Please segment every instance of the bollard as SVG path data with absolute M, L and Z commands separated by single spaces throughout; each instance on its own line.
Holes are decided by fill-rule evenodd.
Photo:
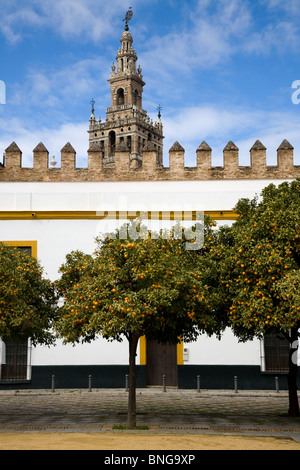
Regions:
M 279 382 L 278 377 L 275 377 L 275 384 L 276 392 L 279 393 Z
M 164 374 L 162 378 L 163 380 L 163 392 L 166 392 L 166 377 Z
M 92 392 L 92 377 L 90 374 L 88 378 L 89 378 L 88 384 L 89 382 L 89 390 L 87 391 Z
M 200 375 L 197 375 L 197 392 L 200 393 Z
M 55 376 L 53 373 L 52 378 L 52 392 L 55 392 Z
M 126 374 L 125 381 L 126 392 L 130 391 L 129 390 L 129 376 L 130 375 Z
M 235 393 L 238 393 L 238 379 L 236 375 L 234 378 L 234 385 Z

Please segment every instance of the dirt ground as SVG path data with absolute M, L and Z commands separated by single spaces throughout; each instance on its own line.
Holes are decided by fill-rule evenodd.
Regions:
M 215 435 L 177 434 L 134 434 L 119 432 L 121 433 L 0 433 L 0 450 L 110 450 L 169 450 L 258 450 L 300 450 L 300 444 L 291 439 L 281 439 L 269 437 L 259 437 Z

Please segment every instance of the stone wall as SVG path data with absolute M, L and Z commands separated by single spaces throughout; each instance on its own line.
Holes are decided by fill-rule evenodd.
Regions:
M 114 157 L 114 163 L 104 166 L 102 151 L 97 148 L 90 147 L 88 151 L 88 168 L 76 168 L 76 151 L 69 142 L 61 150 L 61 168 L 49 165 L 49 153 L 42 142 L 33 150 L 33 168 L 22 168 L 22 152 L 14 141 L 5 151 L 5 165 L 0 167 L 0 182 L 41 182 L 45 181 L 70 182 L 105 181 L 163 181 L 228 180 L 260 179 L 294 179 L 300 176 L 300 165 L 294 165 L 293 158 L 294 149 L 288 141 L 284 140 L 277 150 L 277 165 L 267 166 L 266 161 L 266 149 L 260 141 L 256 141 L 250 151 L 250 166 L 239 166 L 239 150 L 234 143 L 230 141 L 223 150 L 223 166 L 214 167 L 211 163 L 211 149 L 205 141 L 197 148 L 197 163 L 195 167 L 186 167 L 184 163 L 185 151 L 179 143 L 175 142 L 169 151 L 169 167 L 164 167 L 157 164 L 157 152 L 150 148 L 144 148 L 142 156 L 142 165 L 137 168 L 130 168 L 130 152 L 122 150 L 116 151 Z

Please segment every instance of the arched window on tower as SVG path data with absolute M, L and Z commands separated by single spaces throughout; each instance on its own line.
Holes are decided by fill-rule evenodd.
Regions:
M 121 87 L 119 90 L 118 88 L 117 95 L 117 105 L 123 105 L 125 104 L 124 100 L 125 102 L 124 95 L 124 91 Z
M 133 93 L 133 104 L 136 105 L 138 104 L 138 91 L 136 88 Z
M 116 135 L 114 131 L 110 131 L 108 136 L 109 138 L 109 155 L 114 155 L 115 151 Z

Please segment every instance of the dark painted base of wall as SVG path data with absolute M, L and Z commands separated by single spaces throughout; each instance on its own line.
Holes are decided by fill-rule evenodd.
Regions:
M 178 388 L 183 389 L 190 389 L 197 388 L 197 376 L 200 375 L 200 389 L 206 389 L 215 390 L 222 389 L 235 390 L 235 381 L 234 377 L 237 377 L 237 386 L 239 390 L 265 390 L 276 391 L 275 377 L 278 377 L 279 390 L 288 390 L 287 373 L 271 373 L 261 372 L 260 366 L 223 365 L 184 365 L 178 367 Z M 300 384 L 299 371 L 298 373 L 298 389 Z
M 0 390 L 3 389 L 52 389 L 52 377 L 54 374 L 54 385 L 55 389 L 80 389 L 89 388 L 89 376 L 91 376 L 91 388 L 126 388 L 126 375 L 129 371 L 128 366 L 122 365 L 93 365 L 89 366 L 32 366 L 32 377 L 30 381 L 10 382 L 5 383 L 0 380 Z M 136 377 L 137 387 L 145 387 L 146 379 L 146 371 L 145 366 L 137 366 Z
M 128 366 L 122 365 L 105 365 L 97 366 L 32 366 L 32 379 L 28 381 L 5 382 L 0 380 L 0 390 L 19 389 L 52 389 L 52 376 L 55 375 L 54 385 L 55 389 L 88 389 L 89 385 L 89 376 L 91 376 L 91 384 L 92 388 L 125 388 L 126 384 L 126 374 L 128 374 Z M 213 390 L 222 389 L 234 390 L 234 377 L 237 377 L 238 390 L 276 390 L 275 377 L 278 377 L 279 390 L 287 390 L 287 378 L 286 374 L 274 373 L 262 373 L 259 366 L 227 366 L 215 365 L 211 366 L 199 365 L 184 365 L 178 367 L 178 389 L 197 389 L 197 376 L 200 375 L 200 388 Z M 147 366 L 137 366 L 136 374 L 137 388 L 143 388 L 147 387 Z M 300 384 L 300 376 L 299 378 L 298 388 Z

